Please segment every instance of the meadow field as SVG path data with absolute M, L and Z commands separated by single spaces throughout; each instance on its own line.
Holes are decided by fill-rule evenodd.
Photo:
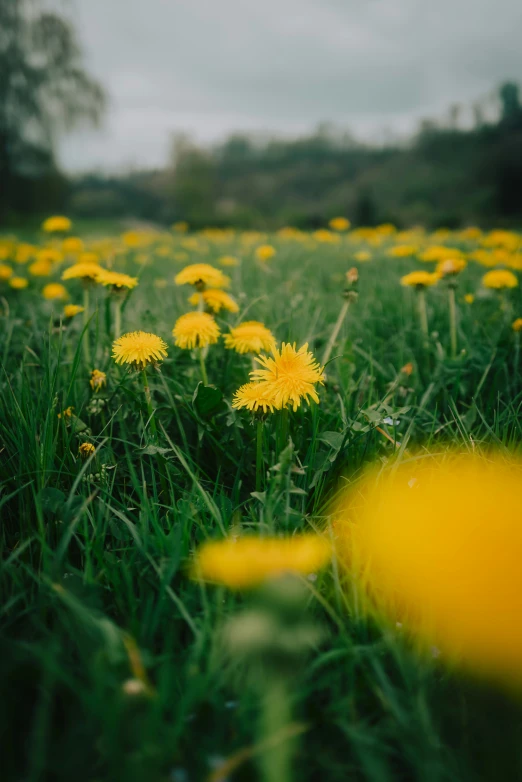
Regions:
M 522 778 L 520 674 L 522 670 L 520 616 L 522 592 L 518 567 L 522 531 L 520 446 L 521 432 L 522 235 L 504 230 L 400 231 L 390 225 L 353 230 L 342 217 L 312 234 L 288 228 L 272 234 L 174 226 L 170 229 L 85 230 L 55 217 L 36 231 L 0 236 L 1 391 L 0 396 L 1 627 L 0 656 L 2 763 L 4 780 L 102 782 L 339 781 L 506 782 Z M 398 475 L 414 486 L 427 460 L 442 477 L 425 501 L 427 523 L 436 529 L 432 541 L 407 538 L 405 502 L 385 476 Z M 363 545 L 364 564 L 355 555 L 353 523 L 366 496 L 397 531 Z M 429 633 L 411 618 L 434 593 L 445 596 L 443 620 Z M 363 570 L 380 556 L 384 564 L 399 562 L 400 583 Z M 459 534 L 460 561 L 445 561 Z M 413 559 L 419 571 L 404 580 Z M 480 515 L 485 537 L 472 526 Z

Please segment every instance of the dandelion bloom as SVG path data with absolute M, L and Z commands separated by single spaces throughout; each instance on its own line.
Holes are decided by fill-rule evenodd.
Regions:
M 217 342 L 220 335 L 220 330 L 213 316 L 205 312 L 198 312 L 197 311 L 187 313 L 181 316 L 176 322 L 172 332 L 175 339 L 176 346 L 185 349 L 192 349 L 196 346 L 202 348 Z
M 261 410 L 265 413 L 269 412 L 274 412 L 275 402 L 274 390 L 269 384 L 258 382 L 250 382 L 241 386 L 235 393 L 232 403 L 232 407 L 236 409 L 241 409 L 245 408 L 251 412 L 257 412 Z
M 62 262 L 63 258 L 62 252 L 54 248 L 44 248 L 39 250 L 36 257 L 38 261 L 45 261 L 51 264 L 57 264 Z
M 334 233 L 326 229 L 319 229 L 313 233 L 313 238 L 317 241 L 321 243 L 328 243 L 332 244 L 337 243 L 341 240 L 337 233 Z
M 374 607 L 394 621 L 398 619 L 414 632 L 422 646 L 439 648 L 444 658 L 485 673 L 522 679 L 522 626 L 519 620 L 522 612 L 522 503 L 520 488 L 522 484 L 522 464 L 500 455 L 450 455 L 442 462 L 435 457 L 424 458 L 398 466 L 379 478 L 372 472 L 360 486 L 353 499 L 348 498 L 336 524 L 341 552 L 346 551 L 352 574 L 360 571 L 365 591 Z
M 329 225 L 332 230 L 341 232 L 349 229 L 351 224 L 347 218 L 343 217 L 334 217 L 329 221 Z
M 98 263 L 90 262 L 78 262 L 65 270 L 62 275 L 62 280 L 78 279 L 87 280 L 96 280 L 101 270 L 101 268 Z
M 224 585 L 231 589 L 244 589 L 258 587 L 268 580 L 291 573 L 306 576 L 326 566 L 331 556 L 331 549 L 327 541 L 317 535 L 307 534 L 288 538 L 267 538 L 245 537 L 234 540 L 211 541 L 200 547 L 193 563 L 192 574 L 196 579 Z
M 79 305 L 71 304 L 67 304 L 64 308 L 64 316 L 67 318 L 71 318 L 84 311 L 84 307 Z
M 275 256 L 276 252 L 275 248 L 270 245 L 261 245 L 256 249 L 255 254 L 256 258 L 261 261 L 266 261 L 270 259 Z
M 70 406 L 66 408 L 65 408 L 62 412 L 57 414 L 58 419 L 70 419 L 73 415 L 74 406 Z
M 61 300 L 66 299 L 68 295 L 65 286 L 59 283 L 50 283 L 43 287 L 42 296 L 47 300 Z
M 125 274 L 100 268 L 95 280 L 100 284 L 106 286 L 110 286 L 116 290 L 120 290 L 124 288 L 133 289 L 138 283 L 138 279 Z
M 363 250 L 354 253 L 354 259 L 359 262 L 363 262 L 370 261 L 371 259 L 371 253 L 367 251 Z
M 239 265 L 239 261 L 236 257 L 232 256 L 222 256 L 218 258 L 218 262 L 221 266 L 228 267 L 235 267 Z
M 407 287 L 425 288 L 426 287 L 435 285 L 438 281 L 439 277 L 437 274 L 424 271 L 414 271 L 402 277 L 400 281 L 401 285 Z
M 522 331 L 522 318 L 518 318 L 512 323 L 512 327 L 513 331 L 518 332 Z
M 62 250 L 65 254 L 69 254 L 74 255 L 83 252 L 84 248 L 84 244 L 81 238 L 77 237 L 69 237 L 64 239 L 62 243 Z
M 518 278 L 512 271 L 499 269 L 497 270 L 493 270 L 485 274 L 482 279 L 482 283 L 484 287 L 497 290 L 508 288 L 514 288 L 518 286 Z
M 97 392 L 106 385 L 106 373 L 97 369 L 93 369 L 91 373 L 91 377 L 89 382 L 91 387 L 93 391 Z
M 263 323 L 256 321 L 246 321 L 231 329 L 229 334 L 224 335 L 225 348 L 232 349 L 241 354 L 252 353 L 259 353 L 263 351 L 271 351 L 275 346 L 276 342 L 272 333 Z
M 436 268 L 436 273 L 443 277 L 448 276 L 454 276 L 462 272 L 466 268 L 467 264 L 465 259 L 456 257 L 458 258 L 449 258 L 439 261 Z
M 389 257 L 400 258 L 410 257 L 417 254 L 418 250 L 418 247 L 414 245 L 398 245 L 391 248 L 386 252 Z
M 471 304 L 474 302 L 475 298 L 474 294 L 469 293 L 464 296 L 464 299 L 467 304 Z
M 20 290 L 24 289 L 28 287 L 28 280 L 25 278 L 17 276 L 13 276 L 9 278 L 8 283 L 10 287 L 16 290 Z
M 255 359 L 262 367 L 251 372 L 251 377 L 254 381 L 266 383 L 270 386 L 270 392 L 273 393 L 274 405 L 279 410 L 291 402 L 294 413 L 300 405 L 302 399 L 309 403 L 309 397 L 318 404 L 319 398 L 315 389 L 315 383 L 324 383 L 323 374 L 323 369 L 308 350 L 307 343 L 297 350 L 295 344 L 282 343 L 281 350 L 273 349 L 272 353 L 273 357 L 262 356 Z
M 209 264 L 203 263 L 188 265 L 174 277 L 174 282 L 178 285 L 190 284 L 199 289 L 209 286 L 212 288 L 225 288 L 229 286 L 230 279 L 219 270 Z
M 185 221 L 181 221 L 174 223 L 172 226 L 172 230 L 178 233 L 186 233 L 188 230 L 189 226 L 187 222 Z
M 217 314 L 222 308 L 233 313 L 237 313 L 239 308 L 235 300 L 227 293 L 219 289 L 210 288 L 200 292 L 196 291 L 189 299 L 189 303 L 196 307 L 202 299 L 209 309 L 211 309 Z
M 82 458 L 86 459 L 90 457 L 91 455 L 95 453 L 95 446 L 91 443 L 85 442 L 80 444 L 79 449 L 79 453 Z
M 158 336 L 154 334 L 141 331 L 136 331 L 125 334 L 114 341 L 112 347 L 112 356 L 117 364 L 132 364 L 138 371 L 144 369 L 148 364 L 158 362 L 164 359 L 167 355 L 167 344 Z
M 29 273 L 34 276 L 38 276 L 42 277 L 49 276 L 52 270 L 52 265 L 50 261 L 43 259 L 34 261 L 28 268 Z
M 64 216 L 53 216 L 48 218 L 43 222 L 42 226 L 42 230 L 47 233 L 65 233 L 71 229 L 72 223 L 70 219 Z
M 9 279 L 12 275 L 13 271 L 12 267 L 6 264 L 0 264 L 0 281 L 5 281 Z

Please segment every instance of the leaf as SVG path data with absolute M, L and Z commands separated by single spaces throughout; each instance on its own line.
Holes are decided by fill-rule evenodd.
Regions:
M 345 439 L 345 435 L 341 433 L 332 431 L 327 431 L 319 435 L 318 439 L 323 442 L 327 443 L 330 447 L 337 451 L 339 451 L 342 446 Z
M 43 512 L 46 514 L 56 514 L 63 506 L 66 499 L 65 495 L 61 490 L 51 487 L 47 487 L 41 491 L 39 497 Z
M 168 448 L 162 447 L 152 444 L 150 444 L 145 447 L 138 450 L 140 453 L 146 455 L 159 455 L 157 454 L 163 455 L 167 453 L 172 449 Z
M 194 392 L 192 403 L 195 411 L 201 419 L 208 418 L 215 414 L 223 404 L 223 395 L 221 391 L 214 386 L 206 386 L 200 381 Z

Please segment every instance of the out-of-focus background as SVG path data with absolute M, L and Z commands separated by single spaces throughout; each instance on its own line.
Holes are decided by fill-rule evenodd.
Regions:
M 0 224 L 13 225 L 59 210 L 75 218 L 113 218 L 163 224 L 186 219 L 195 229 L 208 225 L 272 228 L 287 224 L 310 229 L 338 214 L 347 214 L 357 226 L 391 222 L 401 226 L 519 225 L 522 213 L 522 107 L 519 85 L 522 80 L 522 4 L 517 0 L 364 0 L 146 0 L 0 0 Z

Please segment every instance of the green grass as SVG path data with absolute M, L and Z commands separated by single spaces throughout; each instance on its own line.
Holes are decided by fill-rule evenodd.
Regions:
M 449 358 L 448 304 L 443 285 L 427 291 L 430 340 L 426 347 L 419 330 L 413 291 L 400 288 L 399 278 L 416 264 L 382 257 L 360 265 L 359 297 L 351 305 L 334 348 L 320 404 L 290 415 L 291 448 L 281 458 L 275 447 L 279 413 L 267 419 L 265 434 L 266 473 L 262 493 L 255 496 L 255 428 L 249 416 L 231 409 L 232 393 L 247 379 L 251 361 L 217 345 L 210 348 L 206 364 L 210 384 L 222 392 L 211 397 L 201 386 L 198 359 L 172 345 L 171 331 L 177 317 L 188 309 L 188 290 L 170 282 L 182 265 L 164 257 L 142 268 L 130 254 L 124 271 L 141 276 L 123 311 L 123 330 L 144 329 L 161 335 L 169 344 L 169 358 L 148 374 L 159 437 L 153 438 L 140 377 L 116 367 L 110 356 L 111 312 L 101 291 L 88 328 L 95 367 L 108 373 L 107 389 L 93 395 L 81 347 L 81 316 L 59 329 L 60 306 L 42 301 L 38 279 L 24 292 L 3 291 L 0 393 L 1 630 L 0 661 L 2 760 L 4 780 L 182 782 L 205 780 L 227 759 L 249 747 L 230 779 L 258 778 L 260 688 L 237 671 L 233 653 L 224 651 L 218 628 L 250 602 L 250 598 L 191 582 L 185 566 L 199 543 L 232 531 L 288 533 L 329 527 L 328 504 L 342 486 L 356 482 L 367 464 L 405 458 L 418 450 L 456 447 L 465 450 L 492 444 L 502 449 L 519 449 L 521 390 L 510 320 L 522 311 L 519 289 L 511 295 L 512 313 L 501 310 L 496 294 L 477 298 L 472 306 L 462 296 L 478 289 L 482 268 L 471 264 L 461 277 L 457 291 L 459 357 Z M 520 744 L 521 713 L 517 703 L 481 684 L 446 671 L 437 659 L 419 660 L 397 632 L 376 627 L 359 613 L 355 586 L 336 568 L 306 582 L 308 614 L 323 629 L 323 636 L 287 680 L 293 714 L 303 731 L 294 759 L 294 778 L 308 782 L 415 780 L 430 782 L 522 779 Z M 306 342 L 320 359 L 341 307 L 344 273 L 353 263 L 348 245 L 311 249 L 274 239 L 279 254 L 263 269 L 248 256 L 232 274 L 231 292 L 240 301 L 241 316 L 217 317 L 224 331 L 240 319 L 261 319 L 281 341 Z M 132 676 L 132 644 L 136 645 L 154 694 L 127 696 L 122 686 Z M 192 259 L 214 262 L 220 254 L 241 252 L 235 241 L 225 246 L 201 240 L 210 252 Z M 77 447 L 86 440 L 97 445 L 96 457 L 82 462 Z M 71 302 L 81 303 L 81 285 L 70 283 Z M 412 361 L 414 372 L 397 383 L 400 369 Z M 76 415 L 68 422 L 56 415 L 70 405 Z M 164 290 L 153 286 L 157 276 L 170 281 Z

